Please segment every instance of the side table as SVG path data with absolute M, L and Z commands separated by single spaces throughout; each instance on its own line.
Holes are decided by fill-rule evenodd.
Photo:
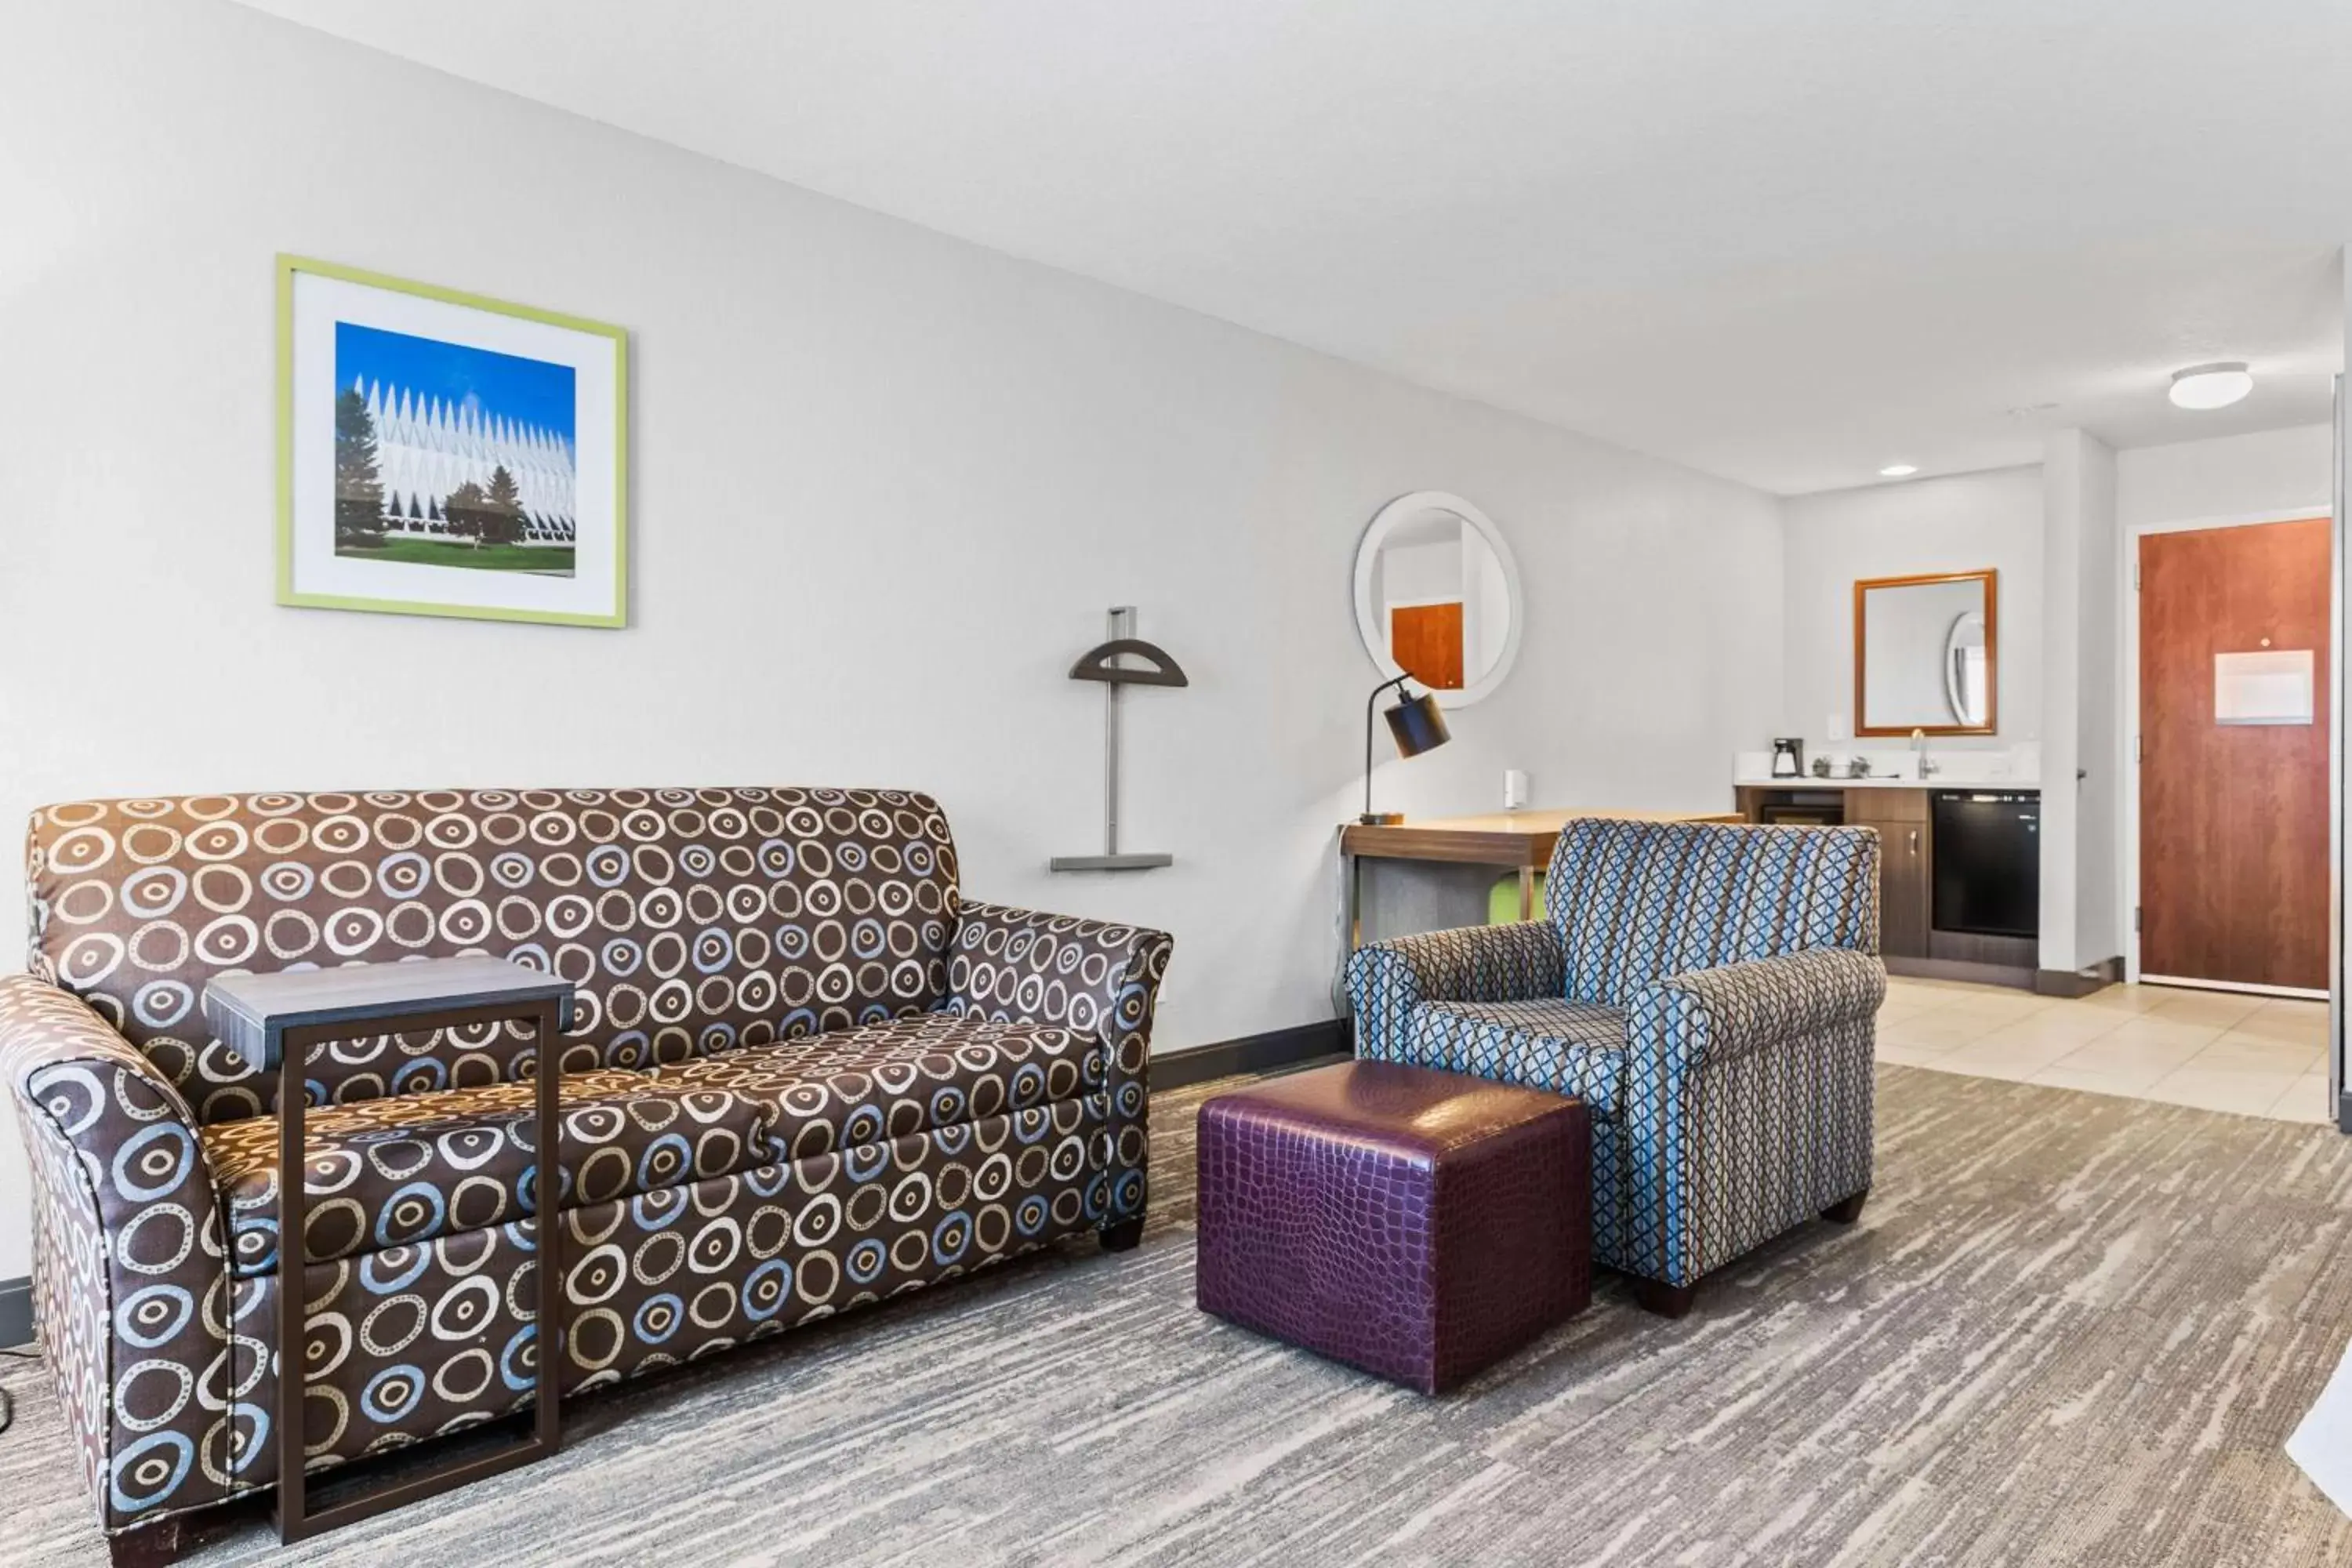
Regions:
M 478 956 L 217 977 L 205 990 L 204 1013 L 216 1040 L 243 1060 L 279 1076 L 278 1400 L 274 1418 L 278 1458 L 276 1512 L 281 1542 L 289 1544 L 554 1455 L 561 1447 L 562 1268 L 557 1202 L 561 1193 L 558 1037 L 570 1022 L 573 985 L 565 980 L 501 959 Z M 537 1247 L 534 1434 L 523 1442 L 443 1467 L 316 1511 L 306 1510 L 303 1429 L 307 1192 L 305 1154 L 306 1063 L 310 1047 L 320 1041 L 527 1019 L 534 1024 Z

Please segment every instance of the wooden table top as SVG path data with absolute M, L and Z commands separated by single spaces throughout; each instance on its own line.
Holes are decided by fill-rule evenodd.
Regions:
M 1412 819 L 1397 826 L 1344 825 L 1341 833 L 1341 852 L 1350 856 L 1540 868 L 1549 864 L 1560 827 L 1575 817 L 1597 817 L 1640 822 L 1737 824 L 1744 820 L 1738 812 L 1653 811 L 1589 808 L 1570 810 L 1532 810 L 1445 818 Z
M 202 1003 L 216 1040 L 242 1059 L 264 1069 L 278 1065 L 286 1029 L 390 1024 L 406 1016 L 499 1005 L 524 1005 L 551 999 L 558 1004 L 559 1020 L 567 1027 L 573 983 L 504 959 L 473 956 L 353 965 L 335 968 L 218 976 L 208 984 Z

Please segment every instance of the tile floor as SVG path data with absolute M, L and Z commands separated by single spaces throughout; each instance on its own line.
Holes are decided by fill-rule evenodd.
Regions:
M 2007 988 L 1891 976 L 1878 1026 L 1877 1054 L 1884 1061 L 2298 1121 L 2332 1122 L 2326 1086 L 2325 1003 L 2146 985 L 2116 985 L 2079 1000 L 2056 1000 Z

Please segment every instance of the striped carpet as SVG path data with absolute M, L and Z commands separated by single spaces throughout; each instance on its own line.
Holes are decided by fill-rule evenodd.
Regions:
M 2352 1144 L 2329 1130 L 1888 1066 L 1880 1069 L 1878 1185 L 1859 1227 L 1805 1226 L 1712 1282 L 1691 1318 L 1673 1324 L 1640 1315 L 1611 1283 L 1591 1310 L 1454 1397 L 1430 1402 L 1201 1317 L 1191 1305 L 1191 1123 L 1201 1089 L 1157 1097 L 1154 1222 L 1143 1247 L 1118 1258 L 1075 1244 L 968 1281 L 580 1403 L 560 1459 L 289 1552 L 287 1562 L 1301 1564 L 1349 1563 L 2317 1564 L 2352 1563 L 2352 1531 L 2280 1449 L 2352 1336 Z M 97 1564 L 106 1560 L 37 1366 L 0 1360 L 19 1424 L 0 1440 L 0 1565 Z M 194 1559 L 228 1564 L 276 1557 L 274 1540 L 257 1522 Z

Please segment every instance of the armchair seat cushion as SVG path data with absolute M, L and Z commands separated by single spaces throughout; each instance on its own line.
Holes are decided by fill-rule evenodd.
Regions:
M 322 1262 L 516 1220 L 536 1213 L 535 1086 L 526 1079 L 310 1109 L 305 1119 L 308 1261 Z M 566 1076 L 561 1089 L 564 1209 L 575 1208 L 747 1170 L 767 1163 L 763 1112 L 756 1103 L 714 1086 L 667 1083 L 627 1069 L 599 1069 Z M 234 1273 L 245 1276 L 272 1273 L 278 1264 L 277 1225 L 279 1125 L 274 1115 L 212 1124 L 200 1131 L 206 1157 L 227 1205 Z
M 1622 1102 L 1628 1035 L 1626 1010 L 1598 1004 L 1551 997 L 1498 1002 L 1433 1001 L 1419 1004 L 1411 1011 L 1411 1060 L 1422 1066 L 1535 1088 L 1582 1100 L 1595 1120 L 1615 1121 Z
M 684 1088 L 723 1090 L 760 1108 L 769 1157 L 794 1159 L 876 1143 L 1072 1098 L 1102 1088 L 1101 1036 L 1067 1027 L 992 1020 L 973 1015 L 934 1013 L 700 1058 L 655 1068 L 655 1080 Z

